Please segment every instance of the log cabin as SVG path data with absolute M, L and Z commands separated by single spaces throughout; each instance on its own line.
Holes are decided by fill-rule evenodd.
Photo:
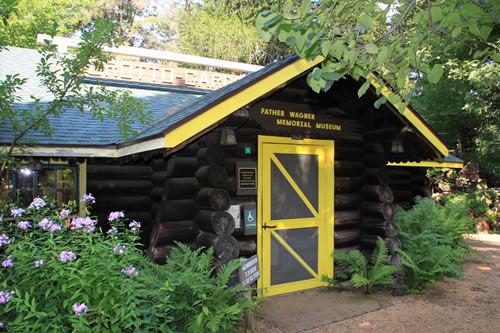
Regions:
M 188 73 L 183 83 L 163 85 L 128 76 L 126 81 L 94 73 L 85 80 L 87 85 L 103 83 L 112 89 L 124 89 L 149 104 L 147 109 L 156 117 L 153 123 L 138 130 L 138 134 L 128 139 L 120 138 L 113 119 L 100 122 L 76 110 L 66 110 L 62 117 L 50 119 L 55 132 L 50 139 L 35 131 L 26 138 L 38 141 L 27 153 L 19 151 L 15 155 L 26 167 L 7 173 L 0 187 L 0 199 L 12 198 L 18 188 L 28 199 L 38 195 L 48 195 L 60 200 L 76 199 L 84 193 L 91 193 L 98 199 L 93 212 L 103 224 L 110 210 L 123 210 L 129 218 L 143 223 L 142 237 L 150 259 L 160 263 L 165 261 L 175 241 L 186 243 L 193 248 L 213 246 L 217 264 L 241 257 L 258 256 L 260 272 L 258 287 L 265 288 L 267 295 L 275 295 L 323 286 L 322 275 L 332 277 L 335 269 L 331 254 L 333 250 L 346 251 L 356 249 L 371 252 L 378 236 L 384 238 L 390 253 L 389 264 L 402 265 L 396 249 L 402 246 L 394 220 L 397 206 L 409 210 L 416 196 L 431 196 L 425 172 L 426 167 L 462 167 L 463 163 L 449 154 L 444 142 L 410 105 L 401 113 L 389 101 L 375 109 L 374 102 L 380 97 L 374 85 L 360 99 L 356 93 L 364 81 L 346 77 L 335 82 L 328 92 L 315 93 L 307 85 L 306 76 L 322 62 L 320 58 L 310 61 L 290 56 L 231 82 L 212 88 L 187 86 Z M 13 48 L 0 52 L 0 77 L 17 72 L 33 79 L 39 55 L 35 50 Z M 0 144 L 7 146 L 13 137 L 6 124 L 1 124 Z M 401 276 L 394 276 L 393 292 L 396 296 L 402 293 Z M 45 93 L 34 80 L 29 80 L 27 90 Z M 17 107 L 30 107 L 26 93 Z

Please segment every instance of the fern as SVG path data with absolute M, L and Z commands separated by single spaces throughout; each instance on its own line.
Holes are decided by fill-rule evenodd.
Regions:
M 351 251 L 346 254 L 336 251 L 334 253 L 334 259 L 338 265 L 348 268 L 348 272 L 352 274 L 350 281 L 351 285 L 356 288 L 363 288 L 365 293 L 369 293 L 374 286 L 379 285 L 386 285 L 392 283 L 392 277 L 394 273 L 400 270 L 400 268 L 394 266 L 386 265 L 388 252 L 385 242 L 378 236 L 376 247 L 372 256 L 371 263 L 369 264 L 364 256 L 360 251 L 356 250 Z

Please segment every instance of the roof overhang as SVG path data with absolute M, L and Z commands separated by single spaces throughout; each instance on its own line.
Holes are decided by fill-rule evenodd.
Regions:
M 396 167 L 410 167 L 439 168 L 454 168 L 459 169 L 463 168 L 464 164 L 464 162 L 447 162 L 425 161 L 422 161 L 418 162 L 407 162 L 395 163 L 391 162 L 387 163 L 387 166 Z

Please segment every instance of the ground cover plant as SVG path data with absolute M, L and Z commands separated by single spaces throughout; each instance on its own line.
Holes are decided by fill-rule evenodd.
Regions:
M 376 245 L 371 258 L 371 262 L 368 262 L 365 256 L 358 250 L 353 250 L 346 253 L 335 251 L 332 255 L 336 264 L 342 267 L 346 267 L 350 277 L 349 283 L 355 288 L 362 288 L 365 293 L 369 294 L 374 287 L 380 285 L 388 285 L 392 283 L 393 274 L 400 270 L 400 267 L 391 266 L 386 264 L 388 256 L 388 250 L 382 238 L 378 236 Z M 330 286 L 335 284 L 336 280 L 324 276 L 323 281 L 328 282 Z M 340 279 L 346 279 L 348 275 L 342 274 L 336 276 Z
M 108 219 L 110 228 L 104 232 L 97 231 L 97 221 L 89 216 L 80 217 L 74 214 L 77 206 L 74 202 L 59 209 L 56 204 L 37 197 L 28 207 L 22 208 L 12 204 L 1 205 L 0 258 L 0 314 L 1 326 L 11 332 L 199 332 L 231 331 L 240 320 L 245 309 L 252 307 L 254 303 L 245 297 L 236 297 L 241 290 L 241 286 L 227 287 L 228 278 L 240 264 L 231 262 L 214 275 L 211 263 L 213 251 L 193 251 L 184 246 L 174 250 L 167 266 L 160 266 L 148 261 L 139 248 L 140 222 L 127 220 L 123 212 L 111 212 Z M 89 205 L 96 200 L 90 195 L 86 195 L 83 200 Z
M 474 232 L 474 222 L 468 214 L 468 207 L 464 201 L 451 201 L 444 204 L 436 204 L 432 200 L 417 198 L 415 206 L 409 212 L 399 209 L 396 220 L 403 248 L 398 250 L 401 256 L 401 260 L 405 268 L 406 291 L 417 292 L 423 290 L 429 284 L 447 277 L 461 278 L 462 272 L 458 264 L 463 262 L 464 258 L 471 250 L 463 238 L 464 234 Z

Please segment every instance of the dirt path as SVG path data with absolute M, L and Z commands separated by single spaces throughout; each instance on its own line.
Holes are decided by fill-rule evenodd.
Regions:
M 469 241 L 472 246 L 488 256 L 488 259 L 475 255 L 471 256 L 462 267 L 464 273 L 461 280 L 447 279 L 434 284 L 423 295 L 407 295 L 403 297 L 394 297 L 387 295 L 376 294 L 372 296 L 392 305 L 379 310 L 310 330 L 304 331 L 309 333 L 330 332 L 452 332 L 496 333 L 500 331 L 500 235 L 473 235 Z M 281 332 L 277 327 L 272 327 L 267 323 L 257 320 L 256 325 L 256 332 Z

